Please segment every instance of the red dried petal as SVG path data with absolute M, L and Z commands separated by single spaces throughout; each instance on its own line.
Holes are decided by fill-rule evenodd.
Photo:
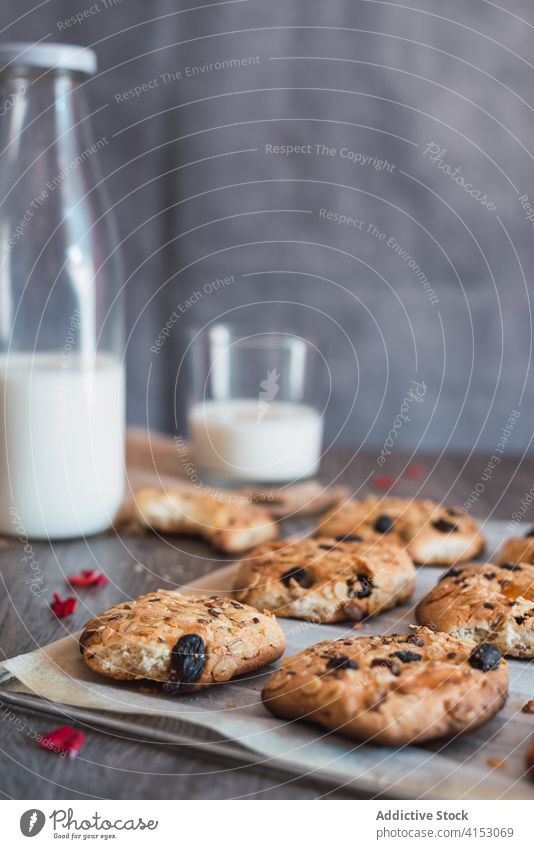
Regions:
M 69 597 L 63 600 L 58 593 L 53 593 L 54 600 L 50 605 L 52 611 L 59 618 L 63 618 L 73 613 L 76 608 L 77 602 L 75 598 Z
M 71 726 L 63 726 L 51 732 L 40 739 L 39 744 L 42 748 L 52 751 L 58 754 L 68 754 L 69 758 L 75 758 L 78 754 L 84 744 L 85 736 L 83 732 L 75 729 Z
M 81 575 L 73 575 L 66 578 L 67 582 L 72 586 L 81 587 L 88 587 L 103 586 L 107 585 L 108 581 L 107 577 L 98 569 L 92 569 L 88 570 L 82 570 Z
M 419 479 L 424 476 L 425 470 L 423 466 L 419 464 L 410 464 L 407 468 L 404 475 L 410 479 Z
M 388 490 L 392 488 L 396 482 L 394 478 L 390 476 L 386 475 L 379 475 L 374 478 L 373 482 L 376 489 L 383 490 Z

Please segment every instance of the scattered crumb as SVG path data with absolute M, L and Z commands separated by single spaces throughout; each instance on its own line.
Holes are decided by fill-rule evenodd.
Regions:
M 361 629 L 362 625 L 361 623 L 356 623 L 353 625 L 353 629 L 356 630 Z
M 500 758 L 495 757 L 487 758 L 487 762 L 492 768 L 497 769 L 503 769 L 505 765 L 505 760 Z
M 144 566 L 140 563 L 136 563 L 133 568 L 135 572 L 139 573 L 143 571 L 144 571 Z
M 522 708 L 522 713 L 530 714 L 534 714 L 534 700 L 529 700 Z
M 230 703 L 226 706 L 229 708 L 235 708 L 238 706 L 234 703 Z

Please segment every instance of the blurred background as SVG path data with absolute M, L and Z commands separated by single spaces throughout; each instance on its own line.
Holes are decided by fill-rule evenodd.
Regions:
M 290 331 L 313 338 L 327 361 L 334 386 L 326 420 L 327 440 L 354 449 L 381 446 L 414 385 L 424 386 L 423 402 L 411 402 L 396 441 L 399 448 L 493 453 L 507 428 L 507 449 L 522 453 L 533 436 L 534 402 L 530 369 L 532 332 L 530 296 L 534 254 L 528 203 L 534 204 L 532 132 L 534 113 L 534 10 L 528 0 L 509 0 L 505 9 L 485 0 L 415 0 L 410 6 L 376 0 L 238 0 L 215 3 L 178 0 L 51 0 L 31 8 L 14 0 L 3 0 L 0 15 L 1 40 L 45 40 L 95 47 L 100 71 L 86 86 L 97 138 L 106 140 L 97 156 L 123 242 L 128 318 L 128 422 L 175 434 L 184 427 L 184 382 L 181 364 L 190 330 L 220 319 L 247 328 Z

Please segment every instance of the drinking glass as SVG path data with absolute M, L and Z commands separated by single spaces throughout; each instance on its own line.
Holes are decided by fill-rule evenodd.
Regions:
M 204 478 L 227 484 L 244 482 L 285 484 L 314 476 L 319 468 L 323 431 L 323 412 L 326 396 L 322 377 L 326 370 L 320 351 L 308 340 L 290 333 L 278 332 L 241 333 L 227 325 L 215 324 L 195 333 L 188 352 L 191 364 L 191 380 L 188 404 L 188 421 L 192 443 L 193 461 L 198 471 Z

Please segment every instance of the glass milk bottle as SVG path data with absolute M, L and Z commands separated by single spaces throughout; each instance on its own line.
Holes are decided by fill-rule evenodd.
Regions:
M 73 46 L 0 43 L 0 186 L 0 494 L 0 533 L 38 538 L 70 538 L 98 532 L 109 527 L 122 500 L 124 483 L 124 393 L 122 307 L 120 300 L 121 275 L 115 230 L 101 189 L 99 159 L 108 138 L 92 139 L 84 85 L 97 66 L 94 51 Z

